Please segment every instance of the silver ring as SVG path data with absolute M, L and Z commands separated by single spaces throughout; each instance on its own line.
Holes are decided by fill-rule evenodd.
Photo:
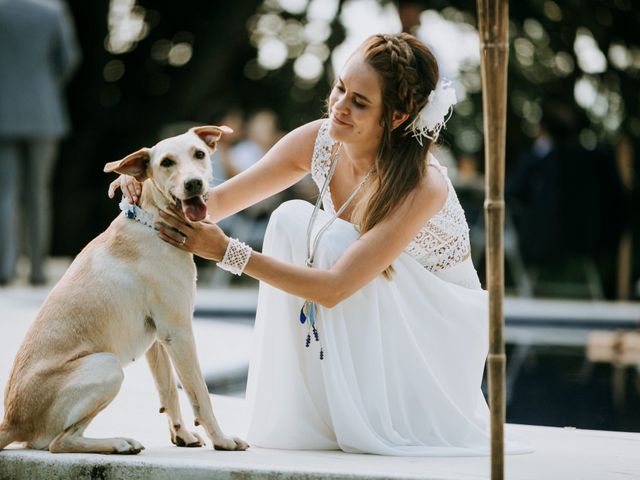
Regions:
M 181 245 L 184 246 L 187 240 L 187 236 L 185 235 L 184 234 L 181 242 Z

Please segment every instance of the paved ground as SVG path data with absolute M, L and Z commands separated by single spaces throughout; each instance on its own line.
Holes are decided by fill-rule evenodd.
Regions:
M 144 360 L 128 367 L 122 389 L 112 404 L 94 420 L 87 432 L 91 437 L 130 436 L 142 442 L 147 449 L 138 456 L 60 455 L 18 449 L 15 445 L 0 453 L 0 479 L 148 479 L 161 480 L 218 478 L 225 479 L 351 479 L 414 478 L 440 480 L 489 478 L 489 459 L 484 457 L 468 458 L 405 458 L 347 454 L 333 451 L 288 451 L 251 448 L 246 452 L 217 452 L 208 447 L 196 449 L 181 449 L 170 445 L 165 419 L 158 412 L 158 398 Z M 640 478 L 640 434 L 510 425 L 508 430 L 526 438 L 535 450 L 533 454 L 508 456 L 506 460 L 506 479 L 610 480 Z M 214 381 L 235 376 L 246 367 L 251 346 L 251 323 L 233 312 L 251 311 L 255 306 L 255 290 L 199 291 L 198 306 L 202 309 L 218 309 L 229 313 L 228 319 L 196 320 L 194 325 L 203 372 Z M 19 285 L 0 292 L 0 387 L 4 386 L 18 345 L 48 289 L 30 289 Z M 214 409 L 223 430 L 244 436 L 246 418 L 243 398 L 213 396 Z M 180 392 L 185 420 L 189 424 L 193 418 L 184 394 Z

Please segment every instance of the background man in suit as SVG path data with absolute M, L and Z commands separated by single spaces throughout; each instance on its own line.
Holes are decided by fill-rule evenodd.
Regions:
M 59 140 L 70 130 L 64 103 L 64 86 L 79 62 L 80 56 L 72 20 L 64 4 L 57 0 L 0 0 L 0 285 L 6 285 L 16 274 L 16 264 L 20 249 L 19 234 L 20 230 L 26 231 L 31 262 L 30 282 L 35 285 L 45 283 L 44 262 L 49 251 L 51 218 L 50 199 L 50 185 Z

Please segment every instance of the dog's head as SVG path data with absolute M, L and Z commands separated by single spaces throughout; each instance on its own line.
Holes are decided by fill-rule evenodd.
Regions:
M 188 219 L 195 222 L 203 220 L 207 215 L 206 195 L 212 176 L 210 156 L 215 150 L 217 142 L 224 133 L 232 133 L 231 128 L 224 126 L 203 126 L 191 128 L 188 132 L 161 141 L 151 148 L 143 148 L 118 161 L 107 163 L 104 168 L 104 172 L 115 172 L 132 176 L 141 182 L 151 178 L 153 185 L 162 192 L 165 197 L 174 201 Z

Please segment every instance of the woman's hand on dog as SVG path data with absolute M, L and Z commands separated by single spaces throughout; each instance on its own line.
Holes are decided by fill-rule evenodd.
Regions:
M 108 193 L 109 198 L 113 198 L 118 188 L 120 188 L 125 196 L 131 204 L 138 204 L 142 189 L 142 184 L 133 177 L 128 175 L 121 175 L 113 181 L 109 186 Z
M 200 257 L 216 261 L 220 261 L 223 257 L 227 247 L 229 239 L 219 227 L 208 219 L 198 222 L 189 222 L 184 216 L 182 212 L 171 205 L 168 210 L 159 212 L 163 222 L 156 223 L 155 226 L 158 230 L 158 236 L 166 242 L 180 249 L 194 254 Z

